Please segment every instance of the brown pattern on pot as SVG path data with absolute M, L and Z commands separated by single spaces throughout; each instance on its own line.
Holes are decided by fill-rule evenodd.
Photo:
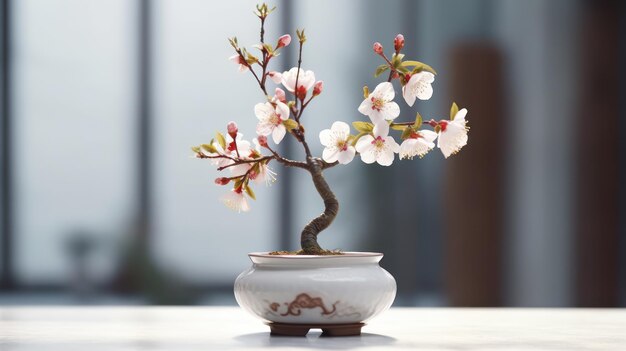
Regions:
M 332 304 L 332 309 L 327 308 L 321 297 L 312 297 L 306 293 L 299 293 L 294 300 L 288 303 L 286 302 L 283 304 L 287 306 L 287 310 L 283 313 L 280 313 L 281 316 L 286 316 L 290 315 L 297 316 L 301 315 L 302 309 L 313 309 L 318 307 L 322 309 L 321 315 L 326 316 L 334 314 L 336 310 L 336 305 L 340 302 L 338 301 Z M 277 312 L 281 305 L 276 302 L 272 302 L 269 306 L 272 311 Z

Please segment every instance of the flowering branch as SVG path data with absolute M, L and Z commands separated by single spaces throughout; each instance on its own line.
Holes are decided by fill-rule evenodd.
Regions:
M 321 158 L 314 157 L 309 146 L 301 120 L 304 112 L 313 99 L 323 92 L 323 82 L 315 80 L 314 72 L 302 69 L 303 44 L 307 39 L 303 30 L 296 31 L 299 43 L 297 65 L 289 70 L 281 73 L 267 69 L 272 58 L 277 56 L 279 50 L 289 45 L 292 38 L 287 34 L 279 37 L 275 47 L 265 42 L 265 25 L 267 17 L 273 10 L 265 4 L 260 4 L 255 13 L 260 20 L 260 44 L 254 46 L 263 52 L 260 60 L 238 45 L 237 38 L 229 39 L 236 53 L 231 60 L 238 64 L 241 72 L 249 69 L 268 101 L 255 104 L 254 112 L 259 121 L 256 128 L 257 138 L 253 139 L 254 147 L 242 138 L 234 121 L 228 124 L 226 137 L 218 132 L 216 138 L 209 143 L 192 148 L 198 158 L 211 159 L 219 171 L 229 170 L 233 175 L 216 179 L 217 184 L 224 185 L 234 182 L 233 189 L 222 200 L 226 205 L 239 211 L 245 211 L 249 209 L 245 195 L 255 200 L 255 196 L 250 186 L 250 180 L 270 183 L 275 180 L 275 173 L 267 166 L 273 159 L 288 167 L 294 167 L 306 170 L 311 174 L 312 181 L 324 204 L 324 211 L 305 226 L 301 234 L 301 254 L 327 254 L 331 252 L 322 249 L 317 241 L 318 234 L 329 226 L 337 215 L 339 207 L 337 199 L 323 176 L 323 171 L 337 165 L 350 163 L 358 154 L 364 163 L 370 164 L 375 162 L 386 167 L 392 164 L 397 153 L 400 159 L 411 159 L 415 156 L 422 157 L 435 147 L 435 141 L 446 158 L 458 152 L 467 142 L 466 109 L 459 109 L 455 102 L 451 106 L 449 119 L 437 121 L 433 119 L 424 122 L 418 112 L 414 122 L 394 122 L 400 114 L 400 107 L 394 100 L 396 94 L 392 82 L 397 81 L 401 88 L 403 98 L 408 106 L 413 106 L 416 100 L 429 100 L 433 93 L 432 86 L 436 73 L 433 68 L 419 61 L 407 60 L 402 52 L 405 44 L 404 35 L 398 34 L 394 39 L 394 52 L 389 59 L 380 43 L 374 43 L 372 50 L 386 62 L 375 69 L 375 78 L 389 69 L 388 80 L 377 85 L 372 93 L 364 86 L 364 99 L 358 108 L 359 112 L 368 117 L 370 121 L 355 121 L 352 126 L 359 133 L 351 134 L 351 126 L 342 121 L 335 121 L 330 128 L 320 131 L 319 139 L 324 148 Z M 287 159 L 267 144 L 269 136 L 276 145 L 282 141 L 288 131 L 303 147 L 306 157 L 304 162 Z M 285 89 L 295 97 L 291 102 L 287 100 L 285 91 L 278 85 L 272 97 L 267 90 L 267 78 Z M 389 134 L 390 130 L 401 132 L 401 146 Z M 260 75 L 252 68 L 257 63 L 261 70 Z M 269 151 L 270 155 L 263 155 L 263 150 Z M 433 130 L 423 129 L 429 125 Z

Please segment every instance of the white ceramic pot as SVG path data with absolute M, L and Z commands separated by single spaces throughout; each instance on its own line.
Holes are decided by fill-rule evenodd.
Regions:
M 256 316 L 267 321 L 284 324 L 349 324 L 365 322 L 389 308 L 393 302 L 396 294 L 396 282 L 392 275 L 378 265 L 384 254 L 367 252 L 347 252 L 342 255 L 313 256 L 303 255 L 270 255 L 266 253 L 252 253 L 248 255 L 253 263 L 252 267 L 239 275 L 235 282 L 234 289 L 236 300 L 241 307 Z

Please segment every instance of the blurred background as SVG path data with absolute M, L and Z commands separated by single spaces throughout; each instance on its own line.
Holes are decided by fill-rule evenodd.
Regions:
M 368 166 L 358 160 L 325 172 L 340 201 L 341 210 L 335 224 L 319 236 L 324 248 L 385 252 L 382 264 L 398 281 L 397 306 L 626 306 L 626 194 L 625 5 L 620 1 L 558 0 L 286 1 L 269 2 L 279 7 L 268 19 L 266 38 L 272 43 L 280 35 L 306 27 L 303 67 L 325 82 L 325 90 L 302 117 L 316 154 L 322 154 L 316 135 L 337 120 L 351 121 L 364 118 L 356 110 L 362 99 L 362 86 L 378 84 L 372 73 L 381 60 L 370 49 L 377 40 L 390 52 L 397 32 L 405 35 L 407 56 L 428 63 L 438 71 L 433 99 L 408 107 L 401 100 L 402 120 L 412 120 L 417 110 L 426 118 L 446 118 L 452 100 L 469 109 L 470 140 L 461 153 L 446 160 L 437 149 L 422 160 L 396 162 L 392 167 Z M 0 304 L 235 304 L 231 288 L 236 275 L 250 265 L 247 252 L 298 248 L 300 229 L 323 208 L 307 173 L 274 165 L 279 179 L 271 188 L 259 189 L 251 213 L 232 213 L 217 200 L 227 190 L 212 183 L 218 172 L 207 162 L 193 159 L 189 146 L 207 142 L 232 119 L 237 121 L 245 137 L 253 138 L 256 122 L 252 106 L 264 99 L 250 74 L 241 74 L 227 58 L 234 53 L 225 38 L 236 35 L 249 49 L 258 39 L 258 21 L 252 13 L 256 1 L 156 0 L 1 0 L 0 183 Z M 275 61 L 273 69 L 283 71 L 297 64 L 293 44 Z M 294 158 L 303 157 L 299 145 L 293 141 L 280 143 L 283 152 Z

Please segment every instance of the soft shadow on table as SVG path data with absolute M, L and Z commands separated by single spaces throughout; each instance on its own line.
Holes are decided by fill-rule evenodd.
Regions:
M 347 349 L 371 346 L 382 346 L 392 344 L 396 342 L 395 338 L 377 334 L 363 333 L 359 336 L 337 337 L 325 337 L 321 336 L 321 332 L 311 332 L 305 337 L 273 336 L 268 332 L 260 333 L 245 334 L 234 337 L 235 340 L 251 347 L 264 347 L 268 346 L 275 347 L 303 347 L 325 349 Z

